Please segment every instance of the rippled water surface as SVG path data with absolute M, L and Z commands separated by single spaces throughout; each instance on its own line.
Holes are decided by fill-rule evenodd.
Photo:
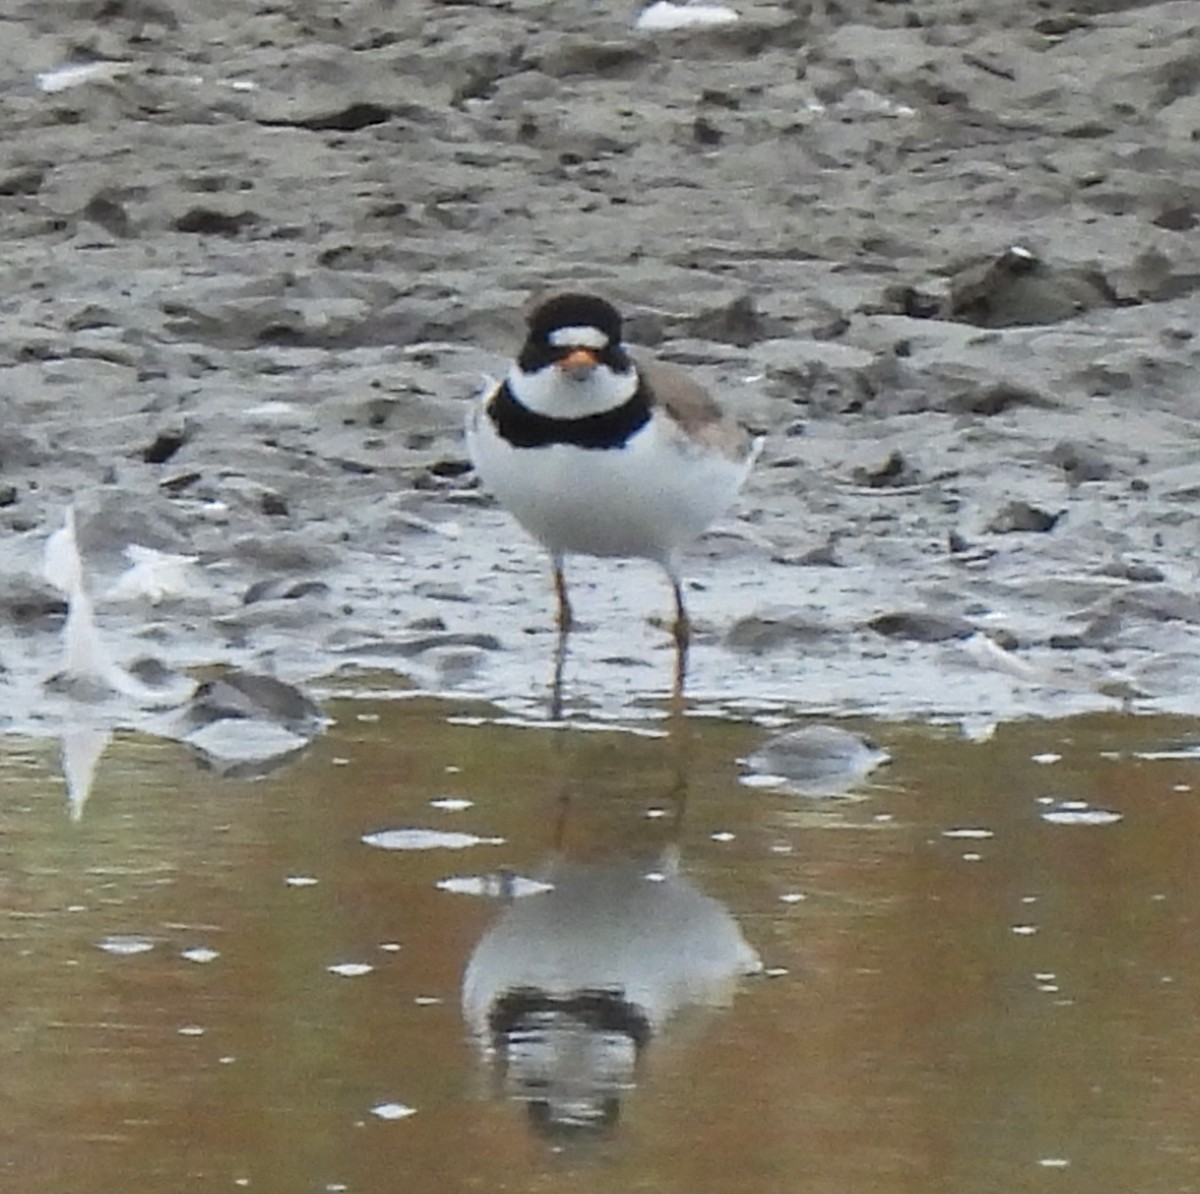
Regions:
M 866 726 L 895 758 L 856 798 L 820 801 L 741 786 L 736 761 L 765 737 L 757 726 L 701 717 L 650 733 L 498 723 L 487 709 L 413 699 L 335 703 L 336 725 L 291 766 L 255 782 L 206 774 L 179 746 L 126 737 L 107 748 L 82 818 L 70 820 L 56 748 L 13 738 L 0 744 L 0 1168 L 4 1188 L 57 1194 L 252 1188 L 271 1191 L 516 1190 L 808 1191 L 1189 1190 L 1200 1188 L 1200 1006 L 1197 734 L 1193 722 L 1105 717 L 1004 726 L 985 743 L 925 725 Z

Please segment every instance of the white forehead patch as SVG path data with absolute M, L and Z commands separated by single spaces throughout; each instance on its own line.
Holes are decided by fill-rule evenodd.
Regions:
M 599 329 L 591 326 L 568 326 L 554 329 L 549 333 L 548 340 L 552 347 L 580 347 L 598 350 L 606 348 L 609 344 L 609 337 Z

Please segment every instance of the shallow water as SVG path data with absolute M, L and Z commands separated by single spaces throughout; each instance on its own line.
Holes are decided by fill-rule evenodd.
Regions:
M 1094 716 L 1006 725 L 984 743 L 918 724 L 863 725 L 895 758 L 856 798 L 817 801 L 740 786 L 736 762 L 765 736 L 755 725 L 695 716 L 679 727 L 648 720 L 633 732 L 496 723 L 490 708 L 417 699 L 335 702 L 336 724 L 298 762 L 255 783 L 206 774 L 179 745 L 125 736 L 107 748 L 82 819 L 70 821 L 56 750 L 42 741 L 5 739 L 0 757 L 0 1055 L 0 1166 L 5 1188 L 61 1193 L 243 1188 L 277 1191 L 515 1189 L 754 1191 L 1200 1189 L 1200 966 L 1196 946 L 1199 758 L 1194 721 Z M 545 997 L 577 981 L 588 993 L 570 1002 Z M 488 1015 L 512 1036 L 489 1040 Z

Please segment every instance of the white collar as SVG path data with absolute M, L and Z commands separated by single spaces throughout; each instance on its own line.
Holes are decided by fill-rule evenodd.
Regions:
M 520 403 L 533 412 L 552 418 L 567 419 L 601 413 L 619 407 L 629 400 L 637 390 L 639 382 L 636 368 L 631 367 L 627 373 L 616 373 L 608 365 L 600 364 L 583 379 L 577 380 L 565 374 L 554 365 L 549 365 L 535 372 L 524 372 L 515 364 L 510 368 L 507 378 L 508 389 Z

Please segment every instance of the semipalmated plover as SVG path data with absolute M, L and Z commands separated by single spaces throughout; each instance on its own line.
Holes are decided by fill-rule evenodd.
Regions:
M 562 563 L 568 554 L 645 558 L 660 564 L 672 583 L 675 602 L 674 635 L 682 651 L 690 633 L 680 574 L 681 550 L 730 507 L 752 464 L 757 445 L 703 388 L 677 367 L 631 355 L 622 342 L 622 318 L 609 302 L 589 294 L 565 293 L 542 301 L 529 315 L 526 341 L 504 380 L 486 390 L 467 421 L 467 447 L 478 474 L 502 506 L 550 552 L 558 604 L 558 626 L 564 634 L 573 622 Z

